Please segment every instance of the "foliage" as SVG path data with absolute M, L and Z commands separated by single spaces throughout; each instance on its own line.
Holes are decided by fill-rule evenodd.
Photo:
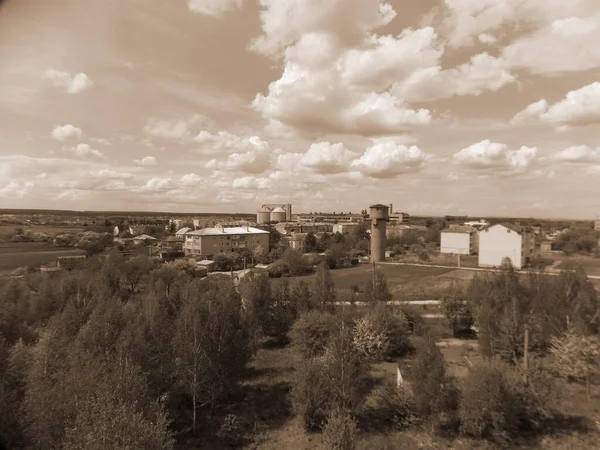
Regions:
M 304 242 L 304 247 L 305 251 L 310 253 L 311 252 L 317 251 L 318 247 L 318 242 L 316 237 L 314 233 L 312 232 L 308 232 L 305 237 Z
M 436 416 L 454 410 L 457 405 L 457 393 L 451 381 L 446 375 L 446 365 L 443 356 L 434 339 L 430 336 L 426 336 L 417 346 L 416 358 L 412 370 L 412 388 L 414 395 L 416 410 L 419 416 L 425 419 L 431 419 L 435 420 Z
M 300 315 L 298 319 L 291 328 L 290 336 L 293 344 L 305 358 L 315 357 L 323 354 L 333 330 L 335 318 L 330 313 L 315 310 L 306 312 Z
M 469 303 L 466 302 L 462 293 L 457 286 L 453 286 L 442 299 L 442 307 L 445 315 L 452 328 L 453 335 L 456 336 L 465 331 L 470 329 L 474 322 L 474 320 Z
M 330 390 L 328 385 L 328 381 L 324 374 L 326 368 L 323 360 L 312 359 L 308 359 L 299 364 L 292 384 L 291 395 L 292 407 L 296 415 L 300 417 L 305 428 L 309 430 L 321 427 L 326 418 L 330 405 L 331 399 L 329 395 Z
M 559 235 L 553 243 L 553 248 L 557 250 L 562 251 L 569 255 L 577 253 L 589 254 L 594 252 L 598 247 L 598 240 L 600 237 L 600 233 L 590 229 L 580 228 L 571 228 Z
M 372 280 L 366 282 L 363 291 L 363 300 L 370 303 L 385 302 L 392 300 L 392 295 L 389 291 L 387 284 L 387 279 L 383 273 L 374 269 Z
M 339 409 L 337 409 L 328 415 L 326 424 L 323 429 L 323 439 L 328 448 L 332 450 L 354 450 L 356 447 L 357 429 L 357 425 L 355 420 L 350 413 Z
M 313 298 L 315 302 L 321 305 L 326 305 L 335 301 L 335 291 L 333 281 L 328 266 L 324 261 L 318 266 L 313 286 Z
M 355 325 L 353 343 L 357 350 L 367 358 L 378 359 L 382 357 L 384 350 L 388 346 L 387 337 L 383 333 L 375 329 L 373 322 L 369 317 L 366 316 L 358 319 Z
M 374 395 L 378 411 L 389 421 L 399 428 L 408 427 L 418 423 L 419 419 L 416 413 L 416 408 L 413 391 L 409 383 L 405 382 L 397 386 L 396 382 L 386 382 L 375 391 Z
M 374 329 L 385 337 L 385 345 L 381 356 L 388 358 L 398 356 L 403 356 L 413 348 L 409 339 L 409 323 L 408 319 L 402 310 L 394 310 L 385 304 L 379 303 L 368 311 L 368 316 L 372 322 Z

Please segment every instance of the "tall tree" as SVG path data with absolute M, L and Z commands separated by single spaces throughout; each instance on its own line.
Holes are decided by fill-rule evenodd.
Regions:
M 311 253 L 316 251 L 318 242 L 316 237 L 314 233 L 312 232 L 308 232 L 305 237 L 304 242 L 304 248 L 306 252 Z
M 313 286 L 313 297 L 318 304 L 325 305 L 329 304 L 335 301 L 336 296 L 333 281 L 327 265 L 324 261 L 318 266 Z

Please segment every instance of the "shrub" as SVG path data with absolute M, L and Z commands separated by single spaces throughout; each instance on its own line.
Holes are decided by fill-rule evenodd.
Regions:
M 290 335 L 293 344 L 305 358 L 309 358 L 323 354 L 334 326 L 334 318 L 330 313 L 318 311 L 307 311 L 301 315 L 291 328 Z
M 379 412 L 388 420 L 398 427 L 407 427 L 418 423 L 418 418 L 416 412 L 416 407 L 414 399 L 414 395 L 409 383 L 404 383 L 396 387 L 396 383 L 386 382 L 375 391 L 374 395 Z
M 387 341 L 382 354 L 384 358 L 396 356 L 402 356 L 409 352 L 412 348 L 408 335 L 410 329 L 409 320 L 403 311 L 392 311 L 387 305 L 379 303 L 370 311 L 369 315 L 376 330 L 384 336 Z
M 354 450 L 356 447 L 356 443 L 357 427 L 356 422 L 350 413 L 337 409 L 329 415 L 327 422 L 323 430 L 323 439 L 329 449 L 336 450 Z
M 292 383 L 291 396 L 291 401 L 293 410 L 301 419 L 304 426 L 307 430 L 312 430 L 321 427 L 325 419 L 330 408 L 330 391 L 325 373 L 326 368 L 322 360 L 305 360 L 298 367 L 295 378 Z

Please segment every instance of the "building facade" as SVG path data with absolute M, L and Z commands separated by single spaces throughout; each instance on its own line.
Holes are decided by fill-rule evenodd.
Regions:
M 260 245 L 265 251 L 269 251 L 269 232 L 252 227 L 216 227 L 214 228 L 206 228 L 190 232 L 186 234 L 183 248 L 185 255 L 200 256 L 206 258 L 211 258 L 216 254 L 222 252 L 226 253 L 246 249 L 251 251 Z
M 340 223 L 332 225 L 332 232 L 334 233 L 338 232 L 341 234 L 348 234 L 353 232 L 362 224 L 358 223 Z
M 467 230 L 455 229 L 450 229 L 441 231 L 440 246 L 440 253 L 451 254 L 469 255 L 476 251 L 475 248 L 475 241 L 476 232 Z
M 520 269 L 526 265 L 534 254 L 535 248 L 535 244 L 534 235 L 526 229 L 507 224 L 496 224 L 481 229 L 479 233 L 479 267 L 500 267 L 504 258 L 509 258 L 512 264 L 516 269 Z

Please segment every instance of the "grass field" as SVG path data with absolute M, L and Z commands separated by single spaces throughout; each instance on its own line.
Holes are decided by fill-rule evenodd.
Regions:
M 85 227 L 61 226 L 50 226 L 42 225 L 28 226 L 10 225 L 0 225 L 0 234 L 4 232 L 13 232 L 19 228 L 26 232 L 38 232 L 46 234 L 53 235 L 63 233 L 73 233 L 78 232 L 85 231 Z
M 570 264 L 574 264 L 581 265 L 587 275 L 600 276 L 600 258 L 596 258 L 580 256 L 581 257 L 572 257 L 566 258 L 556 267 L 559 269 L 563 269 L 567 268 Z
M 415 266 L 380 265 L 376 269 L 386 276 L 388 287 L 393 296 L 392 300 L 421 300 L 438 299 L 455 283 L 464 283 L 474 277 L 474 272 L 458 269 Z M 351 287 L 355 285 L 362 289 L 366 283 L 372 279 L 373 267 L 369 264 L 362 264 L 354 267 L 337 269 L 330 271 L 336 289 L 343 292 L 350 292 Z M 292 285 L 302 280 L 310 284 L 314 281 L 315 274 L 304 276 L 287 278 Z
M 68 256 L 85 254 L 83 251 L 71 248 L 63 248 L 55 247 L 47 243 L 0 243 L 0 273 L 6 273 L 20 267 L 31 266 L 35 267 L 54 262 L 58 256 Z

